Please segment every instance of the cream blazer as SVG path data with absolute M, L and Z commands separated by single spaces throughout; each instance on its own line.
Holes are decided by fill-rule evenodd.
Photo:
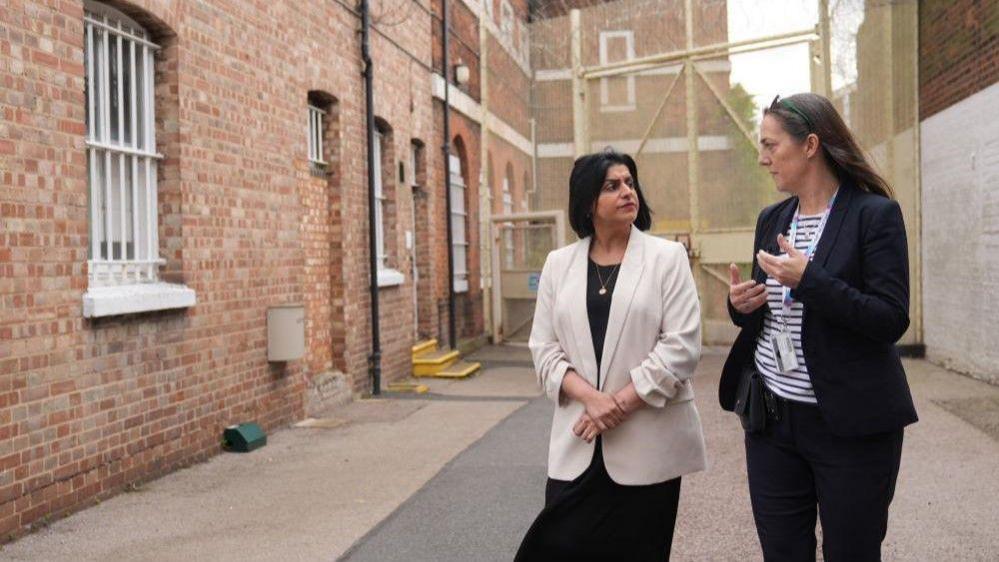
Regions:
M 685 248 L 680 244 L 648 235 L 633 226 L 614 289 L 600 367 L 602 391 L 613 393 L 632 382 L 647 406 L 632 414 L 623 424 L 603 434 L 603 454 L 607 472 L 616 483 L 627 485 L 644 485 L 661 482 L 706 468 L 703 433 L 690 381 L 700 356 L 700 308 Z M 596 441 L 590 444 L 573 434 L 572 427 L 585 411 L 582 403 L 569 399 L 561 389 L 562 379 L 570 368 L 596 387 L 597 369 L 586 307 L 587 272 L 590 237 L 549 253 L 539 281 L 537 302 L 529 344 L 539 383 L 556 405 L 551 432 L 547 475 L 554 479 L 571 480 L 580 475 L 591 463 Z

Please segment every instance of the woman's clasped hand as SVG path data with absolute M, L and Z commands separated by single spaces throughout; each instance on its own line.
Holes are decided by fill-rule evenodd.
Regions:
M 644 403 L 634 390 L 634 387 L 627 387 L 615 394 L 610 394 L 594 390 L 582 401 L 586 410 L 573 427 L 574 434 L 589 443 L 599 435 L 624 423 L 634 411 L 640 408 Z

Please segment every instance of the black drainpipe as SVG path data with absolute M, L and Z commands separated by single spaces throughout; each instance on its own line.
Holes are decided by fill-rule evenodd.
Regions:
M 452 203 L 450 193 L 450 134 L 449 119 L 450 115 L 449 100 L 449 59 L 448 4 L 447 0 L 442 0 L 442 13 L 441 24 L 443 49 L 442 50 L 442 73 L 444 80 L 443 129 L 443 143 L 442 147 L 444 164 L 444 181 L 446 201 L 447 246 L 448 264 L 448 324 L 449 346 L 451 350 L 456 349 L 456 329 L 455 304 L 453 235 L 452 230 Z
M 366 116 L 368 188 L 370 296 L 371 302 L 371 354 L 369 358 L 369 370 L 372 388 L 372 395 L 380 395 L 381 371 L 381 362 L 379 308 L 378 267 L 376 250 L 375 199 L 374 157 L 375 129 L 373 99 L 373 68 L 369 47 L 370 13 L 368 0 L 359 0 L 362 19 L 362 58 L 364 65 Z

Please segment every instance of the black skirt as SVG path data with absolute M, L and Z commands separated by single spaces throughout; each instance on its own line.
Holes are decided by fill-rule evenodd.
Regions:
M 572 481 L 548 479 L 545 506 L 526 534 L 515 558 L 515 562 L 588 561 L 609 561 L 660 562 L 669 560 L 680 490 L 680 478 L 650 485 L 628 486 L 615 483 L 608 474 L 603 461 L 601 436 L 598 436 L 592 462 L 585 472 Z

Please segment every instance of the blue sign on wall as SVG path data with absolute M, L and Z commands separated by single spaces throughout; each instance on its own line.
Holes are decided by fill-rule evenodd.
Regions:
M 540 273 L 530 273 L 528 276 L 528 287 L 531 292 L 537 292 L 538 290 L 540 275 Z

